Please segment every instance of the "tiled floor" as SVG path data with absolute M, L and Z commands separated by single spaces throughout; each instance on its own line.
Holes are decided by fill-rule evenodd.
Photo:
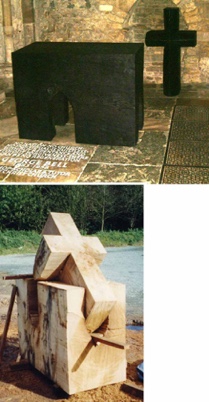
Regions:
M 188 103 L 185 99 L 183 104 L 177 102 L 174 112 L 164 166 L 162 173 L 161 183 L 176 183 L 180 184 L 193 183 L 197 184 L 204 183 L 209 183 L 209 100 L 204 101 L 196 99 L 194 100 L 190 99 Z
M 116 182 L 159 183 L 161 177 L 165 154 L 168 142 L 172 116 L 175 105 L 183 106 L 190 103 L 209 104 L 209 85 L 182 85 L 182 89 L 179 97 L 164 97 L 161 86 L 145 86 L 145 112 L 144 127 L 139 133 L 139 139 L 137 145 L 133 147 L 80 145 L 75 143 L 74 132 L 74 125 L 69 123 L 64 127 L 57 128 L 57 134 L 50 143 L 52 151 L 55 152 L 57 144 L 66 147 L 80 147 L 80 161 L 69 161 L 65 163 L 57 161 L 51 161 L 51 166 L 49 161 L 38 159 L 34 161 L 34 154 L 32 163 L 30 156 L 24 166 L 26 170 L 18 170 L 18 162 L 15 158 L 15 152 L 11 153 L 11 145 L 18 142 L 25 143 L 30 143 L 31 146 L 32 141 L 19 140 L 18 133 L 17 120 L 15 114 L 14 98 L 11 96 L 6 98 L 6 102 L 0 104 L 0 181 L 3 182 L 76 182 L 80 183 L 85 182 Z M 39 174 L 44 168 L 50 170 L 49 175 Z M 44 142 L 32 142 L 42 147 L 44 146 Z M 178 176 L 181 175 L 181 166 L 177 166 Z M 187 181 L 190 177 L 186 174 Z M 23 154 L 22 159 L 27 158 Z M 183 168 L 182 175 L 185 175 Z M 207 125 L 207 121 L 202 123 Z M 197 149 L 197 153 L 202 151 Z M 193 124 L 193 132 L 195 128 Z

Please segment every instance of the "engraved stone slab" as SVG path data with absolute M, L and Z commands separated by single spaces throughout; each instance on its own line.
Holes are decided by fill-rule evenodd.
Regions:
M 5 180 L 12 181 L 41 181 L 60 182 L 65 181 L 70 182 L 75 181 L 80 174 L 90 158 L 94 148 L 89 146 L 74 146 L 50 144 L 42 142 L 13 141 L 9 141 L 0 148 L 0 175 L 2 175 Z

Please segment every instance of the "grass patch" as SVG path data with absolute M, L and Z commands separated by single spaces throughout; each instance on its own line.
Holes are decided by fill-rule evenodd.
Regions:
M 7 230 L 0 232 L 0 255 L 15 254 L 19 254 L 36 253 L 41 239 L 41 235 L 34 231 L 24 231 Z M 143 230 L 130 230 L 127 232 L 114 231 L 104 232 L 99 232 L 93 235 L 99 237 L 100 240 L 104 247 L 110 247 L 133 246 L 143 246 Z
M 6 230 L 2 232 L 0 232 L 0 255 L 13 254 L 19 254 L 34 253 L 36 252 L 40 242 L 41 236 L 37 232 L 33 231 L 20 231 L 10 230 Z
M 104 247 L 112 247 L 133 246 L 142 246 L 143 244 L 143 230 L 135 229 L 134 230 L 130 230 L 126 232 L 117 231 L 101 232 L 96 233 L 96 235 L 100 240 Z

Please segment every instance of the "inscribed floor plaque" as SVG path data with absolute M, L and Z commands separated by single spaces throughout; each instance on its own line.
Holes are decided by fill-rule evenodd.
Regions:
M 32 142 L 24 140 L 25 141 L 7 141 L 0 145 L 0 181 L 13 182 L 76 182 L 96 148 L 92 146 L 79 146 L 59 145 L 42 142 Z

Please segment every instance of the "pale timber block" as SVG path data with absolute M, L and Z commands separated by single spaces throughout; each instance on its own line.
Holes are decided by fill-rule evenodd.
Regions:
M 72 285 L 84 287 L 86 290 L 85 303 L 85 308 L 86 326 L 89 331 L 92 332 L 98 329 L 107 317 L 116 302 L 115 296 L 106 279 L 92 257 L 85 253 L 77 252 L 73 252 L 66 260 L 64 267 L 60 272 L 59 281 Z
M 93 389 L 98 387 L 125 381 L 126 379 L 126 351 L 122 349 L 118 349 L 114 347 L 102 344 L 95 346 L 93 340 L 91 348 L 87 345 L 86 349 L 89 350 L 85 358 L 77 369 L 71 371 L 70 380 L 70 394 L 74 394 L 83 391 Z M 72 354 L 71 357 L 74 358 L 75 356 L 72 349 L 71 350 Z
M 35 331 L 31 321 L 30 312 L 31 314 L 30 307 L 33 311 L 37 311 L 39 305 L 35 305 L 37 300 L 36 291 L 37 282 L 32 279 L 16 279 L 16 285 L 18 289 L 17 294 L 17 300 L 18 322 L 18 328 L 19 340 L 20 352 L 21 356 L 28 359 L 31 351 L 31 345 L 29 341 L 31 338 L 31 333 Z M 31 298 L 34 297 L 34 300 Z
M 27 283 L 33 279 L 17 280 L 19 297 L 18 302 L 18 323 L 21 327 L 21 333 L 23 338 L 25 338 L 26 352 L 25 357 L 40 371 L 56 383 L 70 395 L 79 392 L 118 382 L 126 381 L 126 354 L 125 350 L 118 349 L 113 346 L 102 344 L 96 346 L 87 330 L 84 315 L 84 288 L 46 281 L 37 283 L 38 295 L 38 307 L 39 317 L 38 324 L 36 328 L 31 324 L 29 313 L 27 310 L 28 290 L 32 285 Z M 109 339 L 115 341 L 115 337 L 111 338 L 111 333 L 108 334 Z M 121 289 L 120 285 L 117 290 Z M 121 326 L 123 322 L 121 319 Z
M 47 221 L 42 232 L 43 235 L 58 235 L 63 236 L 69 238 L 69 247 L 71 242 L 77 248 L 80 246 L 84 246 L 91 256 L 92 255 L 96 260 L 97 264 L 100 264 L 103 260 L 107 253 L 101 242 L 98 237 L 92 236 L 82 236 L 76 226 L 75 223 L 70 214 L 66 213 L 57 213 L 51 212 L 48 217 Z
M 68 237 L 70 241 L 76 241 L 77 247 L 83 243 L 85 248 L 87 245 L 89 248 L 88 250 L 93 257 L 95 258 L 97 263 L 100 264 L 103 260 L 107 252 L 98 238 L 94 236 L 82 236 L 76 226 L 75 223 L 70 214 L 66 213 L 57 213 L 51 212 L 48 217 L 47 221 L 42 232 L 43 235 L 60 235 L 66 237 Z
M 40 335 L 41 345 L 41 349 L 43 353 L 39 352 L 39 359 L 36 358 L 36 368 L 40 367 L 39 369 L 55 382 L 70 395 L 79 392 L 105 385 L 126 380 L 126 355 L 124 350 L 120 350 L 106 345 L 95 346 L 86 328 L 84 314 L 84 289 L 73 286 L 66 285 L 49 282 L 38 282 L 38 296 L 40 308 L 40 328 L 45 328 L 45 337 L 43 331 Z
M 46 223 L 42 232 L 43 237 L 36 255 L 33 272 L 36 279 L 50 279 L 56 278 L 58 272 L 66 256 L 75 250 L 80 250 L 80 252 L 86 252 L 94 258 L 99 265 L 106 255 L 106 251 L 98 238 L 94 237 L 93 238 L 89 237 L 81 236 L 70 214 L 60 213 L 50 213 Z
M 77 353 L 73 353 L 75 349 L 71 348 L 71 356 L 70 360 L 74 363 L 71 367 L 70 388 L 70 393 L 73 394 L 82 391 L 95 388 L 106 385 L 126 381 L 126 368 L 127 364 L 126 357 L 126 350 L 112 346 L 116 338 L 112 339 L 109 332 L 108 340 L 113 341 L 111 346 L 100 343 L 97 347 L 94 340 L 86 346 L 80 356 L 77 356 Z M 79 344 L 79 338 L 77 337 L 72 340 L 74 345 L 78 342 Z
M 42 234 L 45 235 L 57 235 L 69 237 L 74 238 L 78 237 L 79 239 L 82 237 L 73 220 L 70 214 L 66 213 L 59 213 L 51 212 L 48 217 L 47 221 L 43 229 Z
M 43 280 L 56 279 L 67 284 L 78 286 L 85 287 L 86 291 L 86 303 L 85 308 L 86 326 L 90 332 L 95 331 L 103 322 L 107 317 L 116 301 L 115 297 L 102 273 L 97 265 L 96 260 L 101 261 L 106 252 L 98 239 L 93 239 L 91 244 L 89 238 L 85 241 L 78 231 L 72 218 L 69 214 L 51 213 L 48 218 L 43 231 L 43 238 L 36 256 L 34 264 L 34 278 Z
M 116 302 L 111 310 L 106 322 L 106 329 L 104 324 L 103 331 L 101 327 L 99 332 L 103 333 L 105 337 L 110 338 L 112 340 L 125 343 L 126 341 L 126 286 L 120 283 L 109 281 L 109 284 L 116 298 Z
M 100 265 L 105 257 L 107 253 L 106 249 L 104 247 L 98 237 L 92 236 L 82 236 L 83 241 L 84 245 L 84 249 L 86 246 L 86 251 L 88 251 L 95 259 L 97 264 Z
M 44 235 L 41 241 L 35 258 L 33 270 L 33 274 L 35 279 L 43 280 L 51 279 L 56 276 L 60 269 L 62 264 L 69 255 L 70 254 L 68 242 L 61 236 L 56 236 Z
M 55 382 L 67 392 L 70 393 L 69 384 L 70 362 L 69 357 L 70 349 L 75 347 L 71 342 L 73 336 L 80 336 L 81 348 L 86 346 L 91 339 L 84 325 L 85 322 L 83 313 L 84 303 L 84 295 L 85 291 L 82 287 L 69 286 L 61 283 L 45 282 L 38 282 L 38 296 L 40 313 L 39 322 L 39 342 L 35 345 L 35 357 L 34 366 L 40 371 Z M 82 324 L 82 332 L 79 330 Z

